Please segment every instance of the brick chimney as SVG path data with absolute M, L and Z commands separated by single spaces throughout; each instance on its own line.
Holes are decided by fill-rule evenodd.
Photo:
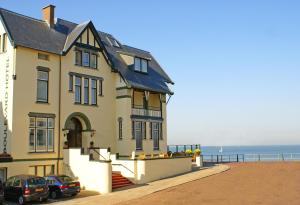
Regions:
M 53 28 L 54 26 L 54 16 L 55 6 L 50 4 L 50 5 L 47 6 L 42 9 L 43 16 L 43 20 L 47 22 L 50 27 Z

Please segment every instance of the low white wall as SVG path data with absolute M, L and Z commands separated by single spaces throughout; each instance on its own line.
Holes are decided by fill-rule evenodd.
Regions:
M 169 177 L 189 172 L 192 170 L 192 165 L 191 158 L 178 158 L 160 159 L 130 160 L 125 160 L 112 158 L 112 163 L 113 171 L 119 171 L 122 175 L 126 177 L 132 181 L 136 184 L 141 184 Z
M 173 176 L 189 172 L 192 170 L 192 165 L 191 158 L 171 158 L 169 159 L 165 159 L 143 160 L 139 160 L 138 166 L 137 168 L 139 173 L 137 179 L 138 183 L 141 184 Z
M 87 190 L 96 191 L 103 194 L 108 193 L 112 191 L 112 174 L 111 176 L 112 171 L 111 162 L 109 161 L 90 161 L 88 155 L 81 155 L 80 149 L 64 149 L 64 170 L 65 174 L 69 175 L 76 178 L 80 181 L 82 187 L 83 187 Z

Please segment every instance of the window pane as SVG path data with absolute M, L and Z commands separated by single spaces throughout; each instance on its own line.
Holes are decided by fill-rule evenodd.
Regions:
M 82 63 L 82 52 L 80 51 L 76 51 L 75 54 L 75 64 L 77 65 L 81 65 Z
M 91 91 L 91 104 L 96 105 L 97 103 L 97 98 L 96 100 L 97 95 L 97 91 L 94 87 Z
M 148 63 L 146 62 L 148 61 L 143 59 L 142 62 L 142 72 L 147 72 L 147 65 Z
M 29 150 L 31 151 L 35 151 L 35 145 L 34 147 L 35 143 L 35 129 L 30 129 L 29 134 Z
M 97 55 L 93 54 L 91 56 L 91 67 L 93 68 L 97 68 Z
M 30 117 L 30 122 L 29 126 L 31 127 L 35 127 L 35 118 L 34 117 Z
M 83 66 L 90 66 L 90 60 L 89 57 L 90 59 L 90 54 L 87 52 L 83 52 Z
M 69 91 L 73 91 L 73 77 L 71 74 L 69 77 Z
M 46 151 L 46 147 L 47 149 L 46 145 L 47 141 L 46 142 L 47 136 L 47 130 L 45 129 L 37 129 L 37 136 L 36 141 L 37 139 L 36 146 L 36 150 L 39 151 Z
M 54 149 L 54 130 L 53 129 L 49 129 L 48 132 L 48 151 L 53 151 Z
M 40 71 L 38 71 L 38 78 L 39 80 L 43 80 L 47 81 L 48 79 L 48 72 Z
M 76 103 L 80 103 L 81 101 L 81 88 L 77 86 L 75 88 L 75 101 Z
M 81 78 L 77 77 L 75 79 L 75 102 L 77 103 L 81 103 Z
M 45 81 L 38 81 L 37 94 L 37 99 L 38 101 L 42 101 L 47 102 L 48 94 L 48 83 Z
M 47 126 L 47 118 L 36 118 L 36 126 L 38 127 L 42 127 L 46 128 Z
M 7 48 L 7 35 L 5 32 L 3 35 L 3 52 L 6 52 Z
M 81 87 L 81 78 L 80 77 L 76 77 L 75 80 L 75 85 L 80 85 Z
M 91 80 L 91 87 L 93 88 L 97 88 L 97 81 L 95 80 Z
M 48 118 L 48 128 L 54 128 L 54 119 L 52 118 Z
M 140 71 L 141 70 L 140 66 L 141 67 L 140 63 L 141 65 L 141 59 L 139 58 L 135 58 L 135 61 L 134 68 L 136 71 Z
M 89 104 L 89 89 L 90 88 L 86 87 L 84 89 L 84 104 Z

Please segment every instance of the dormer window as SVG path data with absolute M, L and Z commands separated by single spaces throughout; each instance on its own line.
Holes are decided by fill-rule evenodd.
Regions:
M 97 69 L 98 67 L 98 54 L 92 51 L 87 50 L 83 50 L 77 49 L 75 51 L 75 65 L 80 66 L 88 67 L 90 68 Z
M 109 37 L 108 38 L 109 41 L 112 46 L 120 48 L 120 44 L 113 38 Z
M 136 57 L 135 56 L 134 66 L 134 70 L 140 72 L 147 73 L 148 69 L 148 61 L 145 59 L 140 58 Z

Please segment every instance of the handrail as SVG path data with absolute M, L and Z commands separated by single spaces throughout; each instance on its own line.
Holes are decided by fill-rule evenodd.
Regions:
M 105 160 L 108 161 L 111 159 L 106 159 L 103 155 L 99 154 L 101 153 L 97 151 L 96 148 L 95 148 L 89 147 L 91 148 L 87 148 L 91 151 L 92 150 L 93 151 Z M 90 160 L 91 158 L 91 154 L 93 156 L 91 152 L 90 154 Z M 92 160 L 95 160 L 93 158 L 92 156 Z
M 134 172 L 122 164 L 112 164 L 112 166 L 121 166 L 128 170 L 129 171 L 133 174 L 136 174 Z

